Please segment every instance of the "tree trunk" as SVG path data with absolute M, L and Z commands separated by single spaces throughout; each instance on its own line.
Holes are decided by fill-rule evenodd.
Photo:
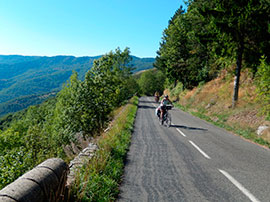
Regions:
M 242 65 L 242 58 L 244 47 L 244 45 L 243 40 L 241 40 L 238 48 L 237 57 L 237 65 L 236 69 L 234 85 L 234 89 L 232 103 L 232 107 L 235 107 L 237 103 L 238 99 L 239 90 L 240 76 L 241 69 Z
M 174 82 L 174 89 L 176 87 L 177 83 L 177 79 L 175 79 Z

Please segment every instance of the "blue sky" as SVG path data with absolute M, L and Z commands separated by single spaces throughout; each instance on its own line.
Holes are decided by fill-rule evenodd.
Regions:
M 140 57 L 155 57 L 161 40 L 163 30 L 167 27 L 169 20 L 181 5 L 185 6 L 182 0 L 43 0 L 0 0 L 0 54 L 8 55 L 13 54 L 46 56 L 63 55 L 86 56 L 94 56 L 104 54 L 119 47 L 123 50 L 125 47 L 129 47 L 132 55 Z

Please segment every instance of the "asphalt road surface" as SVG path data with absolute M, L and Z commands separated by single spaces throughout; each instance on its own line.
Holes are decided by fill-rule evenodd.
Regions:
M 193 201 L 227 201 L 231 201 L 235 202 L 242 201 L 270 201 L 270 150 L 242 139 L 242 138 L 210 124 L 178 109 L 171 110 L 172 120 L 173 125 L 169 128 L 160 125 L 154 112 L 157 105 L 154 101 L 154 97 L 144 97 L 140 98 L 133 136 L 128 155 L 118 201 Z

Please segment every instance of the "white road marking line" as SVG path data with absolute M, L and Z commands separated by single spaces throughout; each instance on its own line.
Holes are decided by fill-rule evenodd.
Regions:
M 239 189 L 253 202 L 259 202 L 259 200 L 254 196 L 244 187 L 236 180 L 229 174 L 226 171 L 222 170 L 219 169 L 220 172 L 226 177 Z
M 180 129 L 176 128 L 176 129 L 182 136 L 186 137 L 186 136 Z
M 206 153 L 199 148 L 196 144 L 189 140 L 190 143 L 202 154 L 205 158 L 210 159 L 211 159 Z

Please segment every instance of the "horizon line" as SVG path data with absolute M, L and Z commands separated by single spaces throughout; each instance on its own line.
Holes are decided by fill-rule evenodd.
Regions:
M 0 53 L 0 56 L 16 56 L 31 57 L 56 57 L 60 56 L 67 57 L 77 57 L 75 58 L 84 57 L 100 57 L 107 54 L 108 53 L 104 54 L 98 55 L 93 56 L 87 55 L 78 56 L 66 54 L 52 55 L 32 55 L 16 54 L 6 54 Z M 132 54 L 129 56 L 133 56 L 139 58 L 156 58 L 156 56 L 144 56 L 144 57 L 133 55 Z

